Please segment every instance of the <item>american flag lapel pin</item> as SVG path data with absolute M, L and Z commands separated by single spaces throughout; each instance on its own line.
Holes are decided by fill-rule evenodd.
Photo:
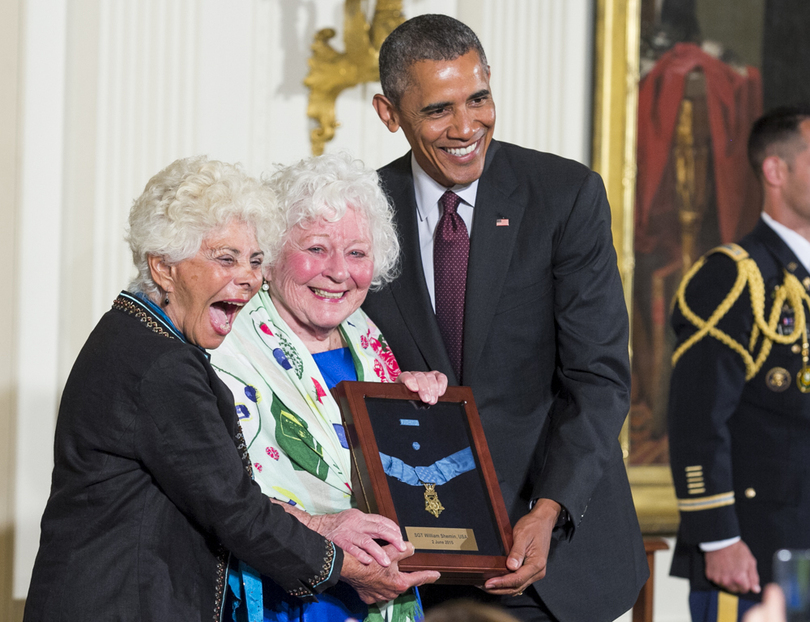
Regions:
M 509 219 L 507 218 L 500 218 L 496 219 L 496 226 L 500 227 L 504 227 L 509 226 Z

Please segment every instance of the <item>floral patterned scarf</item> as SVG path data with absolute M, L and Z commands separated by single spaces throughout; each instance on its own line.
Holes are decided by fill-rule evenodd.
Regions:
M 339 410 L 315 361 L 302 342 L 279 315 L 267 292 L 260 291 L 240 313 L 230 334 L 219 348 L 212 351 L 212 364 L 233 393 L 239 418 L 249 449 L 256 479 L 266 495 L 291 503 L 312 514 L 335 513 L 352 507 L 350 456 Z M 339 329 L 351 352 L 358 378 L 362 381 L 394 382 L 400 373 L 397 363 L 379 330 L 363 311 L 359 309 L 340 325 Z

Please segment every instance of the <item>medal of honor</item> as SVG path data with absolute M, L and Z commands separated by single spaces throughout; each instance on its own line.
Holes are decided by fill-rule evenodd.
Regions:
M 475 467 L 475 462 L 471 449 L 467 447 L 435 462 L 431 465 L 426 467 L 420 466 L 415 467 L 406 464 L 398 458 L 393 457 L 380 452 L 381 461 L 385 474 L 411 486 L 424 486 L 425 510 L 437 518 L 446 509 L 442 504 L 435 489 L 439 485 L 445 484 L 462 474 L 472 471 Z
M 425 496 L 425 511 L 434 515 L 434 517 L 438 518 L 441 512 L 445 509 L 439 500 L 437 492 L 435 490 L 435 483 L 423 482 L 425 489 L 424 498 Z M 810 370 L 807 371 L 810 377 Z

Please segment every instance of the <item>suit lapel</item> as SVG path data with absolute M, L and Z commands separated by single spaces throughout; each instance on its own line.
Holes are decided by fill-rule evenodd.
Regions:
M 510 167 L 504 165 L 498 157 L 499 145 L 493 140 L 489 148 L 484 172 L 480 180 L 476 197 L 468 268 L 465 313 L 463 364 L 463 376 L 470 380 L 478 363 L 492 323 L 511 259 L 524 212 L 525 206 L 510 198 L 519 184 Z
M 390 286 L 392 295 L 408 328 L 429 368 L 445 373 L 453 385 L 458 383 L 444 346 L 425 282 L 419 245 L 418 219 L 409 152 L 389 169 L 390 173 L 386 179 L 386 188 L 396 207 L 395 220 L 401 244 L 401 274 Z

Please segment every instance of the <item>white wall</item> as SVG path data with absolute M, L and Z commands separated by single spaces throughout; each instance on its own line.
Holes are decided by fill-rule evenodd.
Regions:
M 15 511 L 15 558 L 23 563 L 15 565 L 14 596 L 21 594 L 31 560 L 31 544 L 37 541 L 39 534 L 37 514 L 42 512 L 43 495 L 47 496 L 52 461 L 51 451 L 56 404 L 61 385 L 58 380 L 58 305 L 45 302 L 59 292 L 59 271 L 62 255 L 61 224 L 64 201 L 63 188 L 64 109 L 65 64 L 62 54 L 41 54 L 42 50 L 62 51 L 65 45 L 66 2 L 55 0 L 47 3 L 29 3 L 24 7 L 21 49 L 22 71 L 19 173 L 19 195 L 15 226 L 17 253 L 15 260 L 17 284 L 15 294 L 16 318 L 16 377 L 17 455 L 14 505 Z
M 12 406 L 12 427 L 16 432 L 9 485 L 13 485 L 14 547 L 13 594 L 18 600 L 25 597 L 39 537 L 38 522 L 49 491 L 52 437 L 59 394 L 76 355 L 90 330 L 131 275 L 130 257 L 122 238 L 129 207 L 150 176 L 175 158 L 196 153 L 243 163 L 254 174 L 309 155 L 311 121 L 306 117 L 307 91 L 302 83 L 314 32 L 333 26 L 339 33 L 330 43 L 342 52 L 343 0 L 0 0 L 21 12 L 16 72 L 0 73 L 0 88 L 19 93 L 12 101 L 0 100 L 0 114 L 18 119 L 14 182 L 20 190 L 3 209 L 4 222 L 13 224 L 14 259 L 10 274 L 1 273 L 6 292 L 14 292 L 14 316 L 9 331 L 17 339 L 9 355 L 12 371 L 4 388 Z M 492 88 L 498 108 L 497 138 L 589 161 L 592 34 L 592 1 L 584 0 L 404 0 L 405 16 L 437 11 L 459 17 L 479 33 L 493 71 Z M 369 83 L 344 92 L 338 99 L 337 113 L 341 126 L 326 151 L 345 149 L 376 167 L 406 151 L 404 137 L 389 134 L 376 117 L 369 101 L 380 85 Z
M 18 193 L 18 163 L 17 159 L 19 103 L 18 86 L 21 67 L 19 44 L 21 0 L 0 0 L 0 189 L 0 276 L 0 281 L 4 294 L 0 307 L 0 325 L 7 328 L 0 332 L 0 434 L 0 619 L 11 619 L 12 565 L 14 542 L 14 485 L 16 434 L 16 358 L 15 354 L 16 300 L 17 247 L 16 242 L 16 213 Z

